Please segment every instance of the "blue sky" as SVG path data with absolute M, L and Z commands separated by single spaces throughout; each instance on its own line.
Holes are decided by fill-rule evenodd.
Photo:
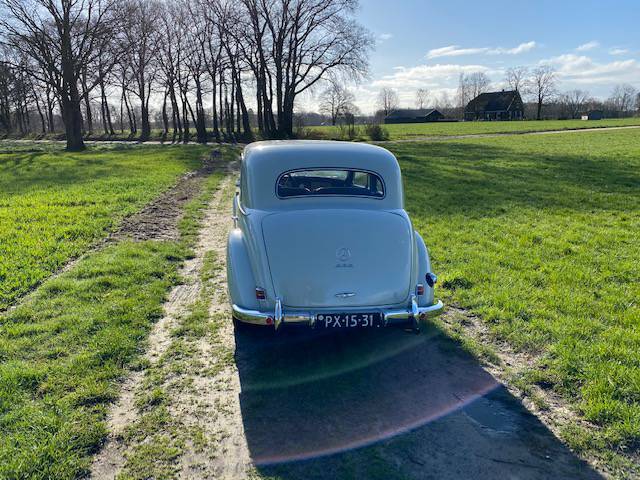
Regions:
M 420 87 L 428 88 L 433 98 L 454 93 L 459 72 L 485 71 L 496 87 L 501 87 L 505 68 L 518 65 L 535 66 L 545 62 L 557 68 L 560 90 L 579 88 L 601 98 L 607 97 L 616 83 L 629 83 L 640 89 L 640 0 L 509 0 L 436 0 L 362 0 L 356 18 L 376 36 L 377 46 L 371 57 L 371 77 L 353 88 L 359 106 L 365 112 L 373 111 L 376 93 L 385 85 L 399 91 L 402 106 L 413 106 L 415 90 Z

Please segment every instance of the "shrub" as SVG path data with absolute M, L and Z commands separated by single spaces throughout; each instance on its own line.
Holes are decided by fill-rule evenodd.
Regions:
M 366 133 L 372 141 L 383 141 L 389 139 L 389 133 L 384 127 L 379 124 L 368 124 L 366 127 Z

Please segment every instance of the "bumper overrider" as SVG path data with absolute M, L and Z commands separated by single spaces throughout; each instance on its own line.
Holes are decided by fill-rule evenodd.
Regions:
M 247 323 L 261 325 L 274 325 L 276 330 L 283 324 L 315 326 L 316 320 L 318 314 L 311 312 L 297 309 L 285 311 L 282 306 L 281 300 L 277 298 L 274 310 L 270 312 L 265 312 L 256 310 L 246 309 L 234 304 L 232 305 L 233 315 L 237 320 Z M 439 300 L 431 306 L 419 306 L 415 296 L 412 296 L 409 305 L 404 309 L 374 309 L 382 314 L 383 324 L 385 326 L 396 324 L 411 324 L 414 328 L 418 329 L 418 322 L 427 318 L 434 317 L 442 313 L 443 309 L 443 303 Z

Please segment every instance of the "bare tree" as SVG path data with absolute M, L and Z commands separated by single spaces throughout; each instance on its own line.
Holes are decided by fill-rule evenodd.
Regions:
M 515 66 L 517 67 L 507 68 L 505 75 L 505 80 L 511 90 L 515 90 L 522 94 L 526 93 L 528 81 L 529 73 L 529 68 L 522 66 Z
M 471 98 L 474 98 L 487 91 L 490 85 L 490 81 L 487 75 L 483 72 L 475 72 L 467 75 L 467 81 L 469 88 Z
M 556 84 L 557 80 L 555 70 L 550 65 L 543 65 L 533 70 L 531 76 L 529 83 L 531 90 L 531 92 L 537 104 L 537 110 L 536 119 L 541 121 L 542 115 L 542 109 L 545 102 L 556 93 Z
M 439 97 L 436 97 L 435 102 L 435 108 L 436 108 L 440 110 L 445 109 L 451 109 L 454 105 L 450 96 L 445 90 Z
M 353 78 L 361 78 L 366 72 L 368 54 L 374 43 L 372 35 L 352 18 L 358 6 L 358 0 L 277 0 L 273 1 L 259 0 L 243 0 L 251 21 L 253 33 L 259 40 L 258 60 L 265 75 L 266 85 L 262 83 L 257 87 L 264 92 L 263 108 L 269 108 L 275 103 L 277 115 L 277 135 L 290 136 L 293 132 L 293 112 L 296 97 L 315 85 L 329 74 L 340 74 Z M 266 112 L 269 118 L 274 117 L 273 112 Z
M 51 86 L 60 102 L 66 134 L 67 150 L 84 150 L 81 104 L 82 98 L 78 85 L 82 73 L 94 60 L 100 51 L 98 45 L 113 34 L 114 25 L 109 14 L 114 6 L 115 0 L 85 0 L 81 2 L 70 0 L 55 1 L 49 0 L 1 0 L 0 4 L 4 7 L 5 14 L 0 19 L 0 28 L 4 33 L 4 42 L 29 58 L 41 68 L 37 71 L 31 71 L 30 75 Z
M 473 98 L 470 95 L 470 88 L 466 77 L 464 73 L 460 73 L 459 77 L 457 93 L 457 106 L 464 110 L 469 101 Z
M 137 97 L 140 103 L 140 113 L 141 129 L 140 140 L 144 141 L 150 138 L 151 133 L 149 107 L 152 89 L 157 73 L 158 34 L 157 21 L 160 11 L 160 6 L 156 0 L 129 0 L 123 10 L 127 17 L 127 22 L 125 33 L 127 44 L 127 53 L 123 58 L 129 68 L 129 72 L 132 81 L 129 86 L 130 91 Z
M 459 77 L 459 83 L 457 95 L 458 97 L 458 106 L 464 109 L 469 102 L 481 94 L 486 92 L 490 85 L 490 81 L 487 75 L 483 72 L 475 72 L 467 75 L 461 73 Z
M 382 111 L 383 115 L 386 116 L 390 114 L 394 110 L 398 108 L 399 104 L 399 98 L 397 92 L 393 89 L 384 87 L 379 93 L 377 99 L 377 105 L 378 109 Z
M 328 88 L 323 91 L 320 98 L 320 112 L 327 115 L 331 118 L 332 125 L 336 125 L 336 121 L 340 116 L 353 111 L 354 109 L 353 103 L 355 99 L 354 95 L 349 91 L 336 82 L 331 82 Z
M 573 119 L 579 118 L 590 98 L 589 92 L 577 89 L 566 92 L 560 96 L 560 103 L 566 113 L 566 116 Z
M 628 84 L 621 84 L 615 86 L 611 95 L 608 101 L 616 112 L 623 116 L 627 115 L 633 111 L 635 106 L 634 104 L 637 94 L 637 90 L 632 86 Z
M 424 109 L 427 104 L 429 100 L 429 91 L 425 88 L 419 88 L 416 92 L 416 107 L 419 109 Z

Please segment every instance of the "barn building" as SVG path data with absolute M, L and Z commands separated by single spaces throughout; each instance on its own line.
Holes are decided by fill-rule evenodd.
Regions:
M 522 120 L 524 117 L 524 105 L 521 97 L 519 91 L 503 91 L 483 93 L 478 96 L 469 102 L 466 107 L 464 113 L 464 119 L 467 121 L 484 120 Z
M 436 109 L 398 109 L 390 113 L 385 117 L 384 122 L 386 124 L 413 123 L 422 123 L 439 121 L 444 119 L 444 115 Z
M 582 120 L 602 120 L 604 117 L 604 112 L 601 110 L 591 110 L 582 115 Z

